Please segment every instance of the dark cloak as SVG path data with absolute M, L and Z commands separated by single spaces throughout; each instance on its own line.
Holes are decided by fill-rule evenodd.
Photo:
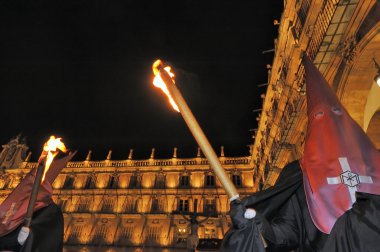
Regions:
M 62 252 L 63 234 L 64 224 L 62 210 L 53 202 L 52 197 L 53 190 L 52 185 L 55 179 L 61 171 L 76 153 L 76 151 L 60 159 L 55 159 L 46 173 L 45 179 L 39 189 L 32 219 L 29 236 L 22 247 L 17 243 L 17 238 L 26 214 L 32 188 L 34 184 L 35 176 L 35 169 L 31 170 L 15 189 L 11 192 L 5 200 L 0 206 L 0 251 L 5 250 L 27 252 Z M 7 213 L 11 212 L 10 218 L 7 219 Z M 13 212 L 12 208 L 13 204 L 17 206 Z
M 357 252 L 362 251 L 371 252 L 379 251 L 380 245 L 380 196 L 371 194 L 356 192 L 356 201 L 350 210 L 346 211 L 336 222 L 330 234 L 325 234 L 318 230 L 313 223 L 308 210 L 303 186 L 302 173 L 298 160 L 287 165 L 281 173 L 274 187 L 264 190 L 244 199 L 240 204 L 232 203 L 230 213 L 234 226 L 226 233 L 220 251 L 237 251 L 241 252 L 250 251 L 315 251 Z M 250 220 L 244 219 L 243 214 L 246 208 L 254 208 L 257 212 L 257 216 Z M 268 245 L 265 250 L 260 235 L 262 235 Z
M 31 230 L 27 240 L 23 246 L 19 245 L 17 241 L 17 237 L 22 225 L 10 233 L 0 238 L 0 251 L 7 250 L 18 252 L 62 252 L 63 246 L 63 238 L 64 222 L 63 215 L 60 208 L 56 204 L 52 203 L 51 204 L 35 212 L 33 215 L 31 226 Z

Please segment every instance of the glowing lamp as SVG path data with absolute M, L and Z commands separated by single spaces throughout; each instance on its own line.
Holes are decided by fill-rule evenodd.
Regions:
M 373 57 L 373 60 L 377 71 L 377 73 L 374 79 L 375 81 L 378 85 L 380 88 L 380 67 L 379 65 Z

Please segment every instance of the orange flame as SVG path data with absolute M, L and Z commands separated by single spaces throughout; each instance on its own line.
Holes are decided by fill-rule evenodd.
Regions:
M 173 109 L 179 112 L 179 109 L 177 105 L 170 94 L 166 84 L 163 80 L 160 74 L 160 68 L 163 68 L 169 75 L 172 79 L 173 83 L 175 83 L 174 78 L 175 74 L 171 72 L 171 67 L 169 66 L 163 67 L 164 65 L 162 61 L 160 60 L 156 60 L 153 64 L 152 68 L 155 75 L 155 77 L 153 81 L 154 86 L 161 89 L 167 96 L 171 105 L 172 105 Z
M 68 151 L 67 150 L 63 142 L 61 142 L 61 138 L 55 138 L 55 136 L 51 136 L 49 140 L 44 144 L 43 151 L 40 157 L 40 162 L 43 158 L 47 157 L 46 158 L 44 173 L 42 178 L 42 182 L 44 181 L 45 175 L 49 168 L 53 160 L 60 150 L 64 152 Z

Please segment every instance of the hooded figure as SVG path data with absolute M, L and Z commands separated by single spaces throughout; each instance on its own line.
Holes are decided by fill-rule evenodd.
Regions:
M 302 60 L 305 67 L 308 116 L 309 120 L 303 159 L 289 164 L 283 169 L 274 187 L 257 193 L 245 199 L 241 202 L 232 202 L 230 214 L 233 226 L 225 236 L 222 245 L 222 251 L 336 251 L 340 252 L 361 251 L 379 251 L 380 241 L 380 155 L 366 135 L 345 110 L 326 81 L 306 55 Z M 249 211 L 254 214 L 249 215 Z
M 0 250 L 29 252 L 30 251 L 58 251 L 62 252 L 63 240 L 63 216 L 59 207 L 55 205 L 52 199 L 52 192 L 53 194 L 52 184 L 60 172 L 76 153 L 68 155 L 61 159 L 54 160 L 46 174 L 46 176 L 39 189 L 35 206 L 31 226 L 31 232 L 23 245 L 17 240 L 27 211 L 30 196 L 35 179 L 36 169 L 32 169 L 13 191 L 12 191 L 0 206 Z
M 380 195 L 380 154 L 375 148 L 370 140 L 361 128 L 350 116 L 339 101 L 320 73 L 306 56 L 304 62 L 306 73 L 308 120 L 309 120 L 304 152 L 304 157 L 301 163 L 304 176 L 305 190 L 308 205 L 314 224 L 323 232 L 329 234 L 336 221 L 343 213 L 350 209 L 356 200 L 355 191 Z

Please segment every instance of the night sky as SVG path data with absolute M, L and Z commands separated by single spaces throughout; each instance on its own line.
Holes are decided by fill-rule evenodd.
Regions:
M 170 158 L 174 147 L 178 147 L 178 158 L 195 157 L 197 145 L 180 114 L 173 110 L 163 94 L 151 84 L 153 77 L 151 66 L 155 59 L 160 58 L 172 65 L 177 76 L 176 82 L 201 126 L 218 154 L 220 145 L 225 145 L 225 156 L 241 156 L 250 154 L 247 145 L 252 144 L 252 134 L 249 130 L 257 127 L 256 115 L 252 110 L 261 108 L 262 102 L 260 95 L 267 87 L 256 87 L 267 81 L 266 64 L 272 63 L 273 53 L 262 54 L 263 50 L 273 49 L 278 27 L 273 25 L 273 19 L 280 19 L 283 2 L 279 0 L 253 1 L 234 0 L 226 1 L 181 1 L 114 1 L 11 1 L 0 2 L 0 83 L 1 127 L 0 144 L 5 144 L 21 132 L 26 138 L 27 144 L 33 153 L 32 160 L 37 160 L 43 144 L 51 134 L 62 137 L 68 148 L 79 150 L 76 160 L 84 160 L 88 150 L 93 150 L 93 160 L 104 160 L 109 149 L 113 150 L 112 159 L 127 159 L 130 147 L 134 149 L 134 158 L 141 159 L 149 158 L 151 148 L 156 147 L 156 158 Z

